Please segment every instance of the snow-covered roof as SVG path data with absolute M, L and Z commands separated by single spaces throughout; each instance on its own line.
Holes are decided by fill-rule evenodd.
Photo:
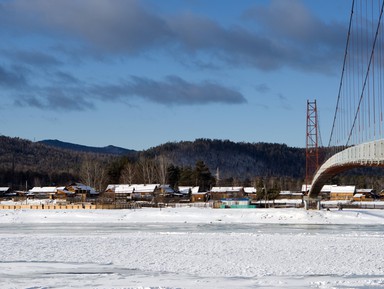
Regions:
M 326 193 L 326 192 L 330 192 L 333 187 L 337 187 L 337 185 L 324 185 L 321 190 L 321 192 Z M 310 190 L 311 188 L 311 184 L 308 185 L 304 184 L 303 183 L 301 191 L 304 192 L 307 190 L 305 189 Z
M 118 194 L 135 193 L 153 192 L 161 185 L 157 184 L 131 184 L 133 185 L 125 184 L 111 184 L 109 185 L 108 185 L 106 190 L 110 190 L 113 191 Z
M 134 187 L 134 192 L 136 193 L 140 192 L 141 193 L 150 192 L 154 192 L 157 188 L 160 185 L 158 184 L 139 184 L 135 185 L 131 185 Z
M 192 193 L 197 193 L 199 190 L 199 186 L 194 186 L 196 187 L 190 186 L 179 186 L 178 188 L 180 193 L 184 194 L 188 194 L 189 192 L 190 189 Z
M 211 192 L 235 192 L 240 191 L 244 188 L 242 187 L 212 187 Z
M 204 192 L 192 191 L 192 194 L 195 195 L 206 195 L 207 193 L 208 192 Z
M 282 195 L 297 196 L 302 196 L 302 193 L 301 192 L 289 191 L 280 191 L 280 193 L 278 194 Z
M 57 188 L 55 187 L 33 187 L 30 191 L 30 192 L 35 193 L 55 193 L 57 192 Z
M 354 193 L 355 191 L 355 186 L 335 186 L 331 188 L 331 193 Z
M 81 183 L 77 183 L 72 185 L 71 186 L 76 190 L 87 191 L 91 194 L 98 194 L 95 190 L 95 189 L 89 186 L 85 185 Z
M 192 186 L 179 186 L 178 188 L 180 193 L 183 194 L 188 194 L 191 189 L 192 191 Z
M 373 192 L 373 189 L 356 189 L 356 192 L 363 193 L 369 193 Z
M 175 192 L 173 188 L 168 184 L 163 184 L 165 185 L 160 185 L 159 188 L 164 192 L 169 193 L 173 193 Z
M 0 192 L 5 192 L 9 190 L 11 188 L 9 187 L 0 187 Z
M 256 193 L 257 191 L 255 187 L 244 187 L 244 192 L 249 194 L 252 193 Z
M 118 194 L 123 194 L 132 193 L 134 189 L 135 188 L 128 184 L 117 184 L 115 185 L 109 185 L 107 186 L 107 190 L 111 190 Z

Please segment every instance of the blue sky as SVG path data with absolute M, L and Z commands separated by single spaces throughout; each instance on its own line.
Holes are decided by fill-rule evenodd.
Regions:
M 87 0 L 79 1 L 57 0 L 2 0 L 0 6 L 0 134 L 33 140 L 54 139 L 91 146 L 105 146 L 110 144 L 131 149 L 142 150 L 171 141 L 193 140 L 197 138 L 226 139 L 238 142 L 263 142 L 284 143 L 290 146 L 305 147 L 306 101 L 317 99 L 323 144 L 327 144 L 337 97 L 351 6 L 350 0 L 262 0 L 258 1 L 242 0 L 163 0 Z

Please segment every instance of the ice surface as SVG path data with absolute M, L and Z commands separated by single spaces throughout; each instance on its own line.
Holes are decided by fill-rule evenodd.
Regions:
M 168 209 L 42 211 L 32 210 L 16 211 L 6 210 L 0 211 L 0 288 L 384 288 L 384 268 L 382 264 L 384 257 L 384 210 L 307 211 L 300 209 L 228 209 L 166 208 Z

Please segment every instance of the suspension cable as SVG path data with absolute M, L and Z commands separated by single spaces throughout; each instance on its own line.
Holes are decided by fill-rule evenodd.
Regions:
M 342 72 L 341 77 L 338 94 L 337 102 L 334 116 L 332 128 L 328 145 L 328 147 L 330 147 L 335 127 L 337 115 L 337 113 L 339 109 L 339 104 L 341 96 L 341 92 L 343 81 L 346 63 L 348 51 L 350 36 L 351 32 L 352 22 L 354 11 L 354 4 L 355 0 L 353 0 L 352 3 L 351 13 L 350 15 L 349 26 L 348 30 L 346 46 L 344 56 Z
M 382 4 L 379 18 L 377 27 L 373 44 L 366 73 L 363 85 L 362 90 L 358 104 L 353 123 L 348 137 L 346 145 L 348 146 L 351 138 L 358 114 L 360 110 L 361 103 L 363 98 L 366 85 L 369 74 L 370 68 L 372 61 L 377 40 L 378 34 L 380 29 L 381 21 L 383 13 L 384 6 L 384 2 L 383 0 Z

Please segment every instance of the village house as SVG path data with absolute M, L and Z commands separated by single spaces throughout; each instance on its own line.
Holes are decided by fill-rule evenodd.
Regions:
M 207 202 L 209 200 L 208 193 L 206 192 L 200 192 L 197 190 L 193 190 L 191 194 L 191 202 L 195 203 L 200 202 Z
M 95 189 L 89 186 L 85 185 L 81 183 L 73 183 L 68 186 L 65 187 L 65 191 L 67 191 L 67 200 L 74 203 L 77 202 L 95 202 L 99 194 Z
M 57 188 L 52 186 L 48 186 L 46 187 L 34 187 L 27 192 L 27 195 L 36 199 L 54 199 L 57 192 Z
M 0 197 L 5 197 L 11 193 L 11 191 L 10 187 L 0 187 Z
M 179 186 L 178 189 L 179 194 L 183 195 L 184 196 L 188 196 L 194 193 L 200 192 L 199 191 L 199 186 Z
M 132 185 L 126 184 L 109 184 L 103 195 L 110 193 L 112 194 L 112 198 L 117 202 L 138 201 L 153 201 L 156 193 L 161 193 L 160 184 L 130 184 Z
M 213 200 L 220 200 L 230 198 L 230 199 L 237 198 L 243 198 L 245 194 L 244 193 L 244 188 L 242 187 L 212 187 L 212 188 L 209 193 L 210 195 L 210 199 Z
M 103 194 L 104 198 L 105 197 L 110 194 L 110 199 L 111 199 L 108 203 L 116 202 L 119 203 L 123 203 L 132 200 L 132 194 L 134 190 L 134 187 L 128 184 L 109 184 Z
M 330 198 L 330 194 L 333 187 L 337 187 L 337 185 L 324 185 L 321 190 L 319 196 L 319 197 L 324 200 L 329 200 Z M 301 191 L 303 195 L 308 195 L 309 191 L 311 187 L 311 185 L 302 184 L 302 189 Z
M 331 189 L 330 195 L 330 199 L 331 201 L 338 200 L 349 200 L 349 201 L 353 200 L 353 197 L 355 193 L 355 186 L 333 186 Z
M 380 198 L 373 189 L 356 189 L 356 193 L 354 194 L 353 199 L 355 201 L 372 201 Z
M 251 200 L 256 200 L 257 198 L 257 189 L 254 187 L 244 187 L 244 192 L 245 196 L 249 198 Z

